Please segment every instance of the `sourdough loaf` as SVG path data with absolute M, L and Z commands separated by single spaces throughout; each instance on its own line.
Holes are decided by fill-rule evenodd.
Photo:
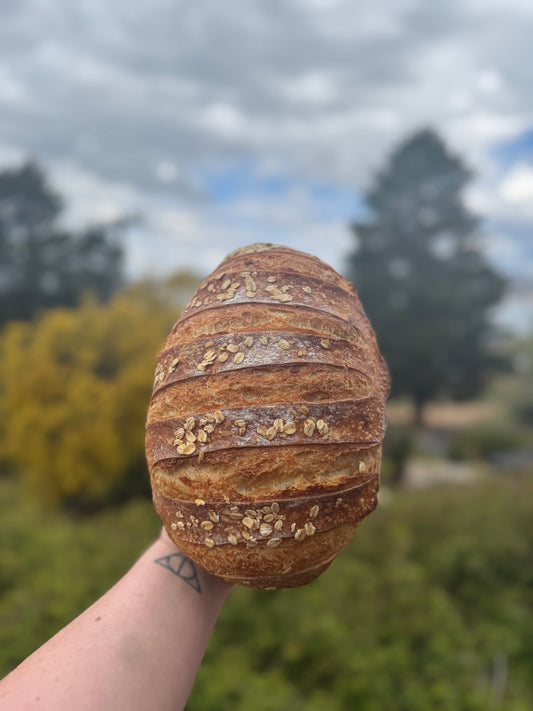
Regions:
M 291 587 L 307 583 L 321 573 L 350 539 L 357 524 L 375 508 L 385 421 L 384 407 L 389 388 L 389 375 L 354 287 L 329 266 L 310 255 L 277 245 L 257 244 L 232 252 L 199 288 L 169 334 L 159 354 L 146 428 L 146 450 L 155 507 L 172 539 L 193 560 L 208 571 L 227 580 L 255 588 Z

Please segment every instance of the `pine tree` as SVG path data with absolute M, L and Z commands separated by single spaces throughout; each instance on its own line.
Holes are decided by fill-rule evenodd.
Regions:
M 76 234 L 60 228 L 58 222 L 62 208 L 61 198 L 51 189 L 42 170 L 35 163 L 29 162 L 17 168 L 0 172 L 0 325 L 9 320 L 28 319 L 41 309 L 57 306 L 75 306 L 79 301 L 80 295 L 88 290 L 103 300 L 109 299 L 122 282 L 122 249 L 118 243 L 115 229 L 109 226 L 92 226 Z
M 422 130 L 408 139 L 394 151 L 387 165 L 377 176 L 366 197 L 369 213 L 368 220 L 352 225 L 358 244 L 349 261 L 349 277 L 355 284 L 374 327 L 392 376 L 393 393 L 410 395 L 415 406 L 416 424 L 421 425 L 424 405 L 431 399 L 441 394 L 460 399 L 478 394 L 496 361 L 489 348 L 494 331 L 491 321 L 491 310 L 503 293 L 504 281 L 491 267 L 484 257 L 478 231 L 478 222 L 465 205 L 462 194 L 472 175 L 458 157 L 452 155 L 437 134 L 430 130 Z

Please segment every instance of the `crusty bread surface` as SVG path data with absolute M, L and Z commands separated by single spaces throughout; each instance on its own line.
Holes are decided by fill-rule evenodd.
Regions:
M 294 587 L 309 582 L 322 573 L 350 539 L 358 523 L 376 507 L 389 375 L 354 287 L 320 259 L 279 245 L 261 244 L 245 247 L 229 255 L 202 284 L 172 329 L 159 354 L 146 428 L 146 450 L 155 507 L 172 539 L 192 559 L 209 572 L 232 582 L 256 588 Z

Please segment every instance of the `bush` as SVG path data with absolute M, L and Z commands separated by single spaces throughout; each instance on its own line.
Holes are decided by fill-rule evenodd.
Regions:
M 510 673 L 503 692 L 507 711 L 525 711 L 533 702 L 533 686 L 530 672 L 533 632 L 533 605 L 529 592 L 533 583 L 533 570 L 529 564 L 533 542 L 533 481 L 523 486 L 509 480 L 503 484 L 471 489 L 445 488 L 395 493 L 389 506 L 379 509 L 359 527 L 351 544 L 324 575 L 308 587 L 265 594 L 236 588 L 224 609 L 188 707 L 189 711 L 227 711 L 237 709 L 367 709 L 374 711 L 425 711 L 436 708 L 446 711 L 483 711 L 495 705 L 495 668 L 503 659 Z
M 527 444 L 527 434 L 520 427 L 502 421 L 500 425 L 487 425 L 463 430 L 454 435 L 449 450 L 449 456 L 453 459 L 470 459 L 487 460 L 497 454 L 519 448 Z
M 147 490 L 144 454 L 144 428 L 146 409 L 150 395 L 156 354 L 177 313 L 175 307 L 165 306 L 147 286 L 130 289 L 103 305 L 88 297 L 78 309 L 52 309 L 33 323 L 11 323 L 4 330 L 0 344 L 0 412 L 3 425 L 0 434 L 0 457 L 11 464 L 20 474 L 28 492 L 43 503 L 86 507 Z
M 533 426 L 533 399 L 529 400 L 530 399 L 522 401 L 516 405 L 515 409 L 518 420 L 525 425 L 529 427 Z
M 2 546 L 0 557 L 0 678 L 93 602 L 125 572 L 157 534 L 160 524 L 148 500 L 135 500 L 93 516 L 79 519 L 41 507 L 21 496 L 20 487 L 11 480 L 0 481 L 0 508 L 2 512 L 0 531 Z
M 531 660 L 533 656 L 533 568 L 530 561 L 533 548 L 533 481 L 506 480 L 484 486 L 395 492 L 386 507 L 382 506 L 360 526 L 349 546 L 316 582 L 295 590 L 263 592 L 234 588 L 225 604 L 188 705 L 189 711 L 238 711 L 246 709 L 308 711 L 359 709 L 371 711 L 482 711 L 497 707 L 496 695 L 503 692 L 505 711 L 525 711 L 533 707 Z M 159 523 L 148 501 L 134 501 L 78 521 L 20 500 L 16 489 L 7 481 L 0 482 L 0 533 L 4 545 L 0 561 L 0 674 L 7 671 L 105 591 L 123 573 L 157 533 Z M 500 689 L 495 668 L 504 663 L 509 675 Z
M 389 424 L 387 430 L 383 445 L 383 455 L 382 480 L 385 484 L 389 484 L 394 486 L 402 483 L 405 477 L 406 467 L 409 459 L 414 453 L 416 448 L 415 439 L 415 433 L 413 427 L 407 426 Z

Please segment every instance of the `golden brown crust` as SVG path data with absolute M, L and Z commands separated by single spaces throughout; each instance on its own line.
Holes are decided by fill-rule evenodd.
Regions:
M 176 323 L 159 354 L 147 424 L 146 450 L 156 508 L 168 531 L 181 548 L 209 572 L 252 587 L 289 587 L 307 582 L 323 571 L 350 537 L 359 521 L 375 508 L 383 434 L 385 429 L 384 406 L 389 387 L 388 373 L 353 286 L 320 260 L 284 247 L 272 245 L 252 245 L 228 256 L 201 286 Z
M 147 457 L 149 466 L 153 466 L 165 459 L 187 458 L 196 453 L 218 452 L 226 449 L 281 446 L 305 444 L 318 441 L 322 444 L 355 444 L 363 447 L 381 443 L 385 425 L 383 413 L 379 410 L 380 398 L 375 395 L 358 401 L 358 407 L 354 409 L 354 400 L 313 403 L 284 403 L 239 407 L 177 418 L 171 418 L 147 423 Z M 213 416 L 212 432 L 206 432 L 208 414 Z M 186 452 L 181 452 L 175 441 L 183 441 Z M 187 435 L 191 435 L 189 448 L 187 451 Z M 215 413 L 219 413 L 220 423 L 215 420 Z M 206 419 L 206 427 L 199 426 Z M 204 437 L 198 439 L 203 431 Z
M 154 394 L 163 388 L 175 382 L 208 374 L 232 372 L 239 369 L 252 368 L 269 368 L 276 365 L 295 365 L 310 364 L 314 367 L 321 364 L 357 370 L 362 374 L 374 375 L 375 369 L 374 364 L 368 362 L 368 357 L 365 351 L 348 340 L 286 330 L 284 331 L 270 331 L 267 336 L 264 331 L 246 331 L 231 335 L 203 337 L 187 343 L 180 343 L 161 351 L 158 358 L 158 363 L 162 370 L 163 377 L 154 384 Z

